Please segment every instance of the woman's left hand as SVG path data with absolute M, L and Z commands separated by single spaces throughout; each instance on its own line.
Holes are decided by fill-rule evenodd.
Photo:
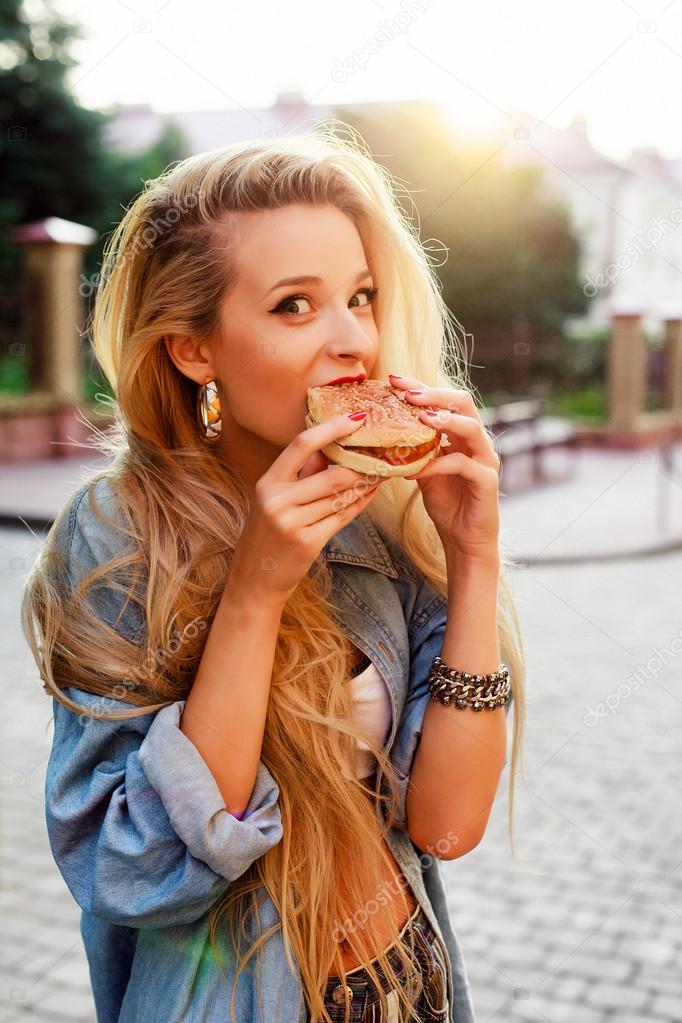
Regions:
M 420 407 L 420 420 L 446 435 L 450 443 L 419 472 L 405 478 L 417 480 L 425 507 L 436 528 L 448 557 L 482 560 L 498 558 L 499 512 L 498 492 L 500 460 L 485 430 L 471 394 L 465 390 L 428 387 L 415 378 L 396 377 L 389 373 L 391 385 L 406 391 L 406 402 Z M 420 394 L 409 394 L 410 389 L 418 390 Z M 428 414 L 427 407 L 436 410 L 434 414 Z

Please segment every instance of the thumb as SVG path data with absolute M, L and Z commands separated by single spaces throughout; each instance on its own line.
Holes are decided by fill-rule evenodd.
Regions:
M 317 451 L 307 459 L 298 474 L 298 479 L 302 479 L 327 468 L 329 463 L 327 458 L 321 451 Z

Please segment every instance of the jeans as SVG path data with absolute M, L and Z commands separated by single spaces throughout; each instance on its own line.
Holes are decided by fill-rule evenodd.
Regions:
M 424 987 L 417 999 L 410 1018 L 421 1023 L 447 1023 L 450 1016 L 447 987 L 446 950 L 418 904 L 401 932 L 403 946 L 410 950 L 410 932 L 414 938 L 414 950 L 421 967 Z M 373 958 L 372 964 L 376 970 L 382 987 L 387 996 L 388 1016 L 383 1014 L 378 992 L 364 966 L 360 965 L 346 972 L 343 978 L 335 975 L 329 976 L 324 999 L 325 1007 L 334 1023 L 343 1022 L 345 1009 L 344 985 L 349 987 L 350 1023 L 392 1023 L 400 1018 L 397 1013 L 399 1006 L 397 993 L 390 988 L 388 980 L 377 961 Z M 405 976 L 394 944 L 386 953 L 390 963 L 400 977 Z

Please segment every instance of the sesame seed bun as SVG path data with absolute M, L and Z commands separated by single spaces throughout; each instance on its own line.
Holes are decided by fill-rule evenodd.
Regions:
M 421 421 L 418 409 L 407 402 L 402 391 L 381 380 L 369 380 L 307 388 L 308 405 L 307 426 L 311 427 L 343 413 L 366 410 L 367 418 L 353 433 L 326 446 L 322 451 L 330 461 L 365 474 L 385 477 L 413 475 L 421 470 L 439 452 L 441 437 L 440 432 Z

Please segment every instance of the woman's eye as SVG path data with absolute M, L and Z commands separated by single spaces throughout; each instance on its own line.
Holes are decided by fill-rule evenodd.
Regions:
M 370 305 L 374 300 L 378 291 L 378 288 L 363 288 L 356 294 L 360 295 L 364 295 L 367 299 L 367 303 L 361 303 L 361 305 Z
M 301 302 L 309 304 L 309 300 L 306 296 L 300 295 L 292 295 L 286 297 L 270 312 L 274 314 L 282 314 L 292 316 L 297 316 L 311 310 L 297 310 L 292 311 L 290 307 Z M 352 297 L 351 302 L 359 295 L 364 295 L 367 300 L 365 303 L 359 303 L 356 307 L 361 307 L 370 305 L 374 302 L 379 288 L 363 288 Z
M 284 299 L 276 308 L 273 312 L 283 312 L 288 313 L 291 311 L 287 308 L 293 304 L 297 304 L 301 302 L 306 302 L 310 301 L 304 297 L 306 296 L 291 296 Z M 300 309 L 298 312 L 295 312 L 291 315 L 300 315 Z M 310 311 L 304 309 L 303 312 Z

